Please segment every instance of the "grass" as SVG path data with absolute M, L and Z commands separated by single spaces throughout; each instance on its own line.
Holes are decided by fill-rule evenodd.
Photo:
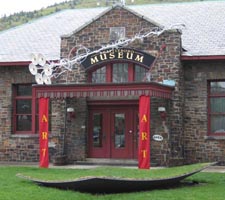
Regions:
M 57 169 L 42 169 L 34 168 L 31 173 L 30 171 L 23 173 L 23 175 L 32 177 L 33 178 L 45 180 L 70 180 L 79 178 L 95 176 L 100 177 L 111 177 L 136 179 L 140 179 L 165 178 L 177 176 L 185 173 L 197 170 L 208 165 L 207 163 L 200 163 L 202 164 L 198 164 L 188 165 L 180 167 L 166 168 L 154 170 L 140 170 L 132 168 L 109 167 L 101 167 L 90 169 L 78 169 L 74 170 L 62 169 L 60 171 Z
M 170 189 L 155 190 L 142 192 L 140 192 L 119 194 L 95 195 L 70 191 L 66 191 L 43 187 L 36 185 L 31 182 L 16 177 L 17 172 L 30 176 L 47 180 L 59 180 L 72 179 L 80 177 L 97 175 L 95 176 L 102 176 L 134 178 L 159 178 L 171 176 L 189 171 L 196 170 L 203 165 L 192 165 L 188 166 L 162 169 L 146 170 L 129 169 L 114 167 L 110 168 L 106 167 L 102 168 L 77 170 L 79 169 L 41 169 L 33 167 L 0 167 L 0 200 L 40 200 L 57 200 L 61 199 L 72 200 L 76 199 L 81 200 L 85 199 L 92 200 L 96 199 L 101 200 L 107 200 L 116 199 L 120 200 L 124 199 L 139 200 L 144 200 L 148 199 L 161 200 L 167 199 L 176 200 L 193 200 L 197 199 L 212 200 L 220 200 L 224 199 L 225 193 L 225 174 L 219 173 L 206 173 L 202 172 L 185 179 L 188 181 L 197 181 L 201 183 L 197 185 L 186 186 Z

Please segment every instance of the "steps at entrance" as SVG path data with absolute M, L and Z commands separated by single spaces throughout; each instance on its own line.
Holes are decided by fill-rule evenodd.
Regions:
M 109 165 L 114 166 L 112 165 L 119 166 L 138 166 L 138 161 L 134 159 L 110 159 L 94 158 L 86 158 L 86 160 L 84 161 L 76 161 L 75 164 L 78 164 L 83 165 L 81 164 L 88 165 Z

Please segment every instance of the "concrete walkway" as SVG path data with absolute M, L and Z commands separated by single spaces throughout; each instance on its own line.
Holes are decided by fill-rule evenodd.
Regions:
M 78 164 L 70 165 L 56 166 L 51 164 L 50 163 L 49 168 L 60 169 L 89 169 L 104 166 L 108 166 L 106 165 L 92 165 Z M 39 167 L 39 163 L 33 163 L 25 162 L 27 163 L 21 162 L 0 162 L 0 166 L 26 166 Z M 212 172 L 221 173 L 225 173 L 225 166 L 211 166 L 201 171 L 204 172 L 209 172 L 214 173 Z M 122 166 L 122 165 L 118 167 L 134 168 L 138 168 L 135 166 Z M 162 168 L 164 167 L 151 167 L 151 169 L 157 169 Z
M 70 165 L 60 166 L 56 166 L 50 165 L 50 168 L 61 168 L 66 169 L 64 168 L 71 169 L 89 169 L 103 166 L 107 166 L 105 165 Z M 221 173 L 225 173 L 225 166 L 212 166 L 208 167 L 209 168 L 203 170 L 202 172 Z M 135 166 L 120 166 L 118 167 L 134 168 L 138 168 Z M 151 169 L 156 169 L 163 168 L 165 167 L 151 167 Z
M 202 171 L 205 172 L 214 172 L 221 173 L 225 173 L 225 166 L 211 166 Z

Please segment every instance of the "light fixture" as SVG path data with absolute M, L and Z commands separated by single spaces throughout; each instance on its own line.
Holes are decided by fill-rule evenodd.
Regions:
M 43 84 L 44 82 L 42 75 L 39 73 L 38 72 L 35 76 L 35 79 L 38 84 Z
M 32 63 L 30 63 L 29 66 L 29 70 L 32 75 L 36 75 L 38 72 L 37 67 Z
M 68 114 L 67 115 L 67 121 L 70 122 L 71 122 L 72 119 L 75 118 L 75 113 L 74 108 L 70 107 L 69 106 L 66 110 Z
M 46 62 L 46 58 L 41 54 L 39 53 L 37 56 L 37 60 L 39 65 L 42 66 L 44 66 Z
M 68 113 L 73 112 L 74 112 L 74 108 L 70 107 L 68 107 L 67 110 Z
M 158 107 L 158 111 L 162 120 L 165 121 L 167 116 L 166 112 L 166 108 L 164 107 Z
M 158 112 L 165 112 L 166 111 L 165 107 L 158 107 Z
M 34 65 L 38 65 L 38 60 L 37 55 L 32 53 L 30 57 L 31 57 L 31 61 Z
M 45 74 L 45 75 L 50 76 L 52 75 L 53 69 L 51 68 L 49 64 L 45 64 L 43 69 Z
M 50 85 L 51 83 L 51 78 L 48 76 L 44 74 L 43 78 L 43 82 L 47 85 Z

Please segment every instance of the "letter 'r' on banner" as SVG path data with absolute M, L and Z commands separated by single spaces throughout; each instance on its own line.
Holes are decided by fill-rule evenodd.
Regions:
M 150 98 L 151 97 L 142 95 L 139 99 L 139 141 L 138 160 L 138 165 L 139 169 L 149 169 L 150 167 Z
M 48 139 L 49 119 L 48 113 L 49 107 L 49 99 L 47 98 L 40 98 L 39 101 L 39 133 L 40 153 L 40 161 L 39 166 L 43 168 L 48 168 L 49 164 L 49 160 L 48 145 Z

